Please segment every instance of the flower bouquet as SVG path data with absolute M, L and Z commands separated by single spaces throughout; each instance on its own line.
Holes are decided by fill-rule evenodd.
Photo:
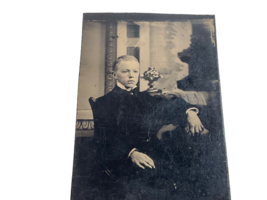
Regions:
M 147 71 L 144 72 L 143 77 L 144 79 L 149 81 L 148 86 L 149 84 L 149 87 L 147 91 L 150 92 L 158 92 L 158 89 L 154 88 L 154 81 L 156 81 L 160 78 L 162 78 L 162 77 L 158 71 L 154 69 L 156 68 L 153 67 L 149 67 Z

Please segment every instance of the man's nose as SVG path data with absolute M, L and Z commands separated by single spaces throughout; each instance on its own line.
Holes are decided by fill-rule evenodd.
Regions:
M 133 72 L 129 72 L 129 78 L 133 78 L 134 76 L 133 77 Z

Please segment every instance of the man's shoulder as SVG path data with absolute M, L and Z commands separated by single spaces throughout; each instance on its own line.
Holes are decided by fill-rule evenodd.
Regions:
M 98 98 L 97 97 L 97 102 L 103 104 L 107 103 L 108 102 L 118 98 L 118 95 L 112 91 L 108 93 Z

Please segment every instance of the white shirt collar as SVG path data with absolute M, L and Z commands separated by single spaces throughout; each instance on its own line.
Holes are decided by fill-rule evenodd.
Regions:
M 128 89 L 123 85 L 119 82 L 117 80 L 117 86 L 123 90 L 130 91 L 135 88 L 138 86 L 134 86 L 133 88 L 128 88 Z

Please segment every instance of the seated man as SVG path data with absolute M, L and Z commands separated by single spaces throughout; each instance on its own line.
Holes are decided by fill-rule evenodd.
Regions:
M 165 175 L 167 179 L 171 178 L 175 179 L 172 171 L 168 174 L 159 171 L 165 170 L 159 165 L 162 165 L 162 160 L 166 161 L 167 165 L 173 165 L 175 159 L 171 159 L 169 153 L 169 148 L 178 154 L 182 154 L 178 146 L 176 148 L 174 140 L 170 138 L 166 140 L 162 139 L 162 134 L 167 131 L 171 131 L 175 130 L 175 138 L 180 141 L 180 135 L 190 135 L 184 130 L 189 124 L 190 133 L 195 134 L 201 134 L 204 128 L 198 116 L 198 109 L 190 105 L 182 99 L 178 98 L 168 100 L 163 98 L 155 97 L 150 96 L 147 92 L 138 92 L 137 86 L 139 75 L 139 63 L 135 57 L 126 55 L 118 58 L 114 65 L 114 77 L 116 80 L 116 86 L 111 92 L 102 97 L 97 100 L 100 126 L 105 128 L 105 139 L 104 144 L 100 150 L 101 162 L 109 171 L 113 176 L 118 178 L 125 177 L 132 178 L 138 174 L 147 180 L 152 177 Z M 179 167 L 176 164 L 174 168 Z

